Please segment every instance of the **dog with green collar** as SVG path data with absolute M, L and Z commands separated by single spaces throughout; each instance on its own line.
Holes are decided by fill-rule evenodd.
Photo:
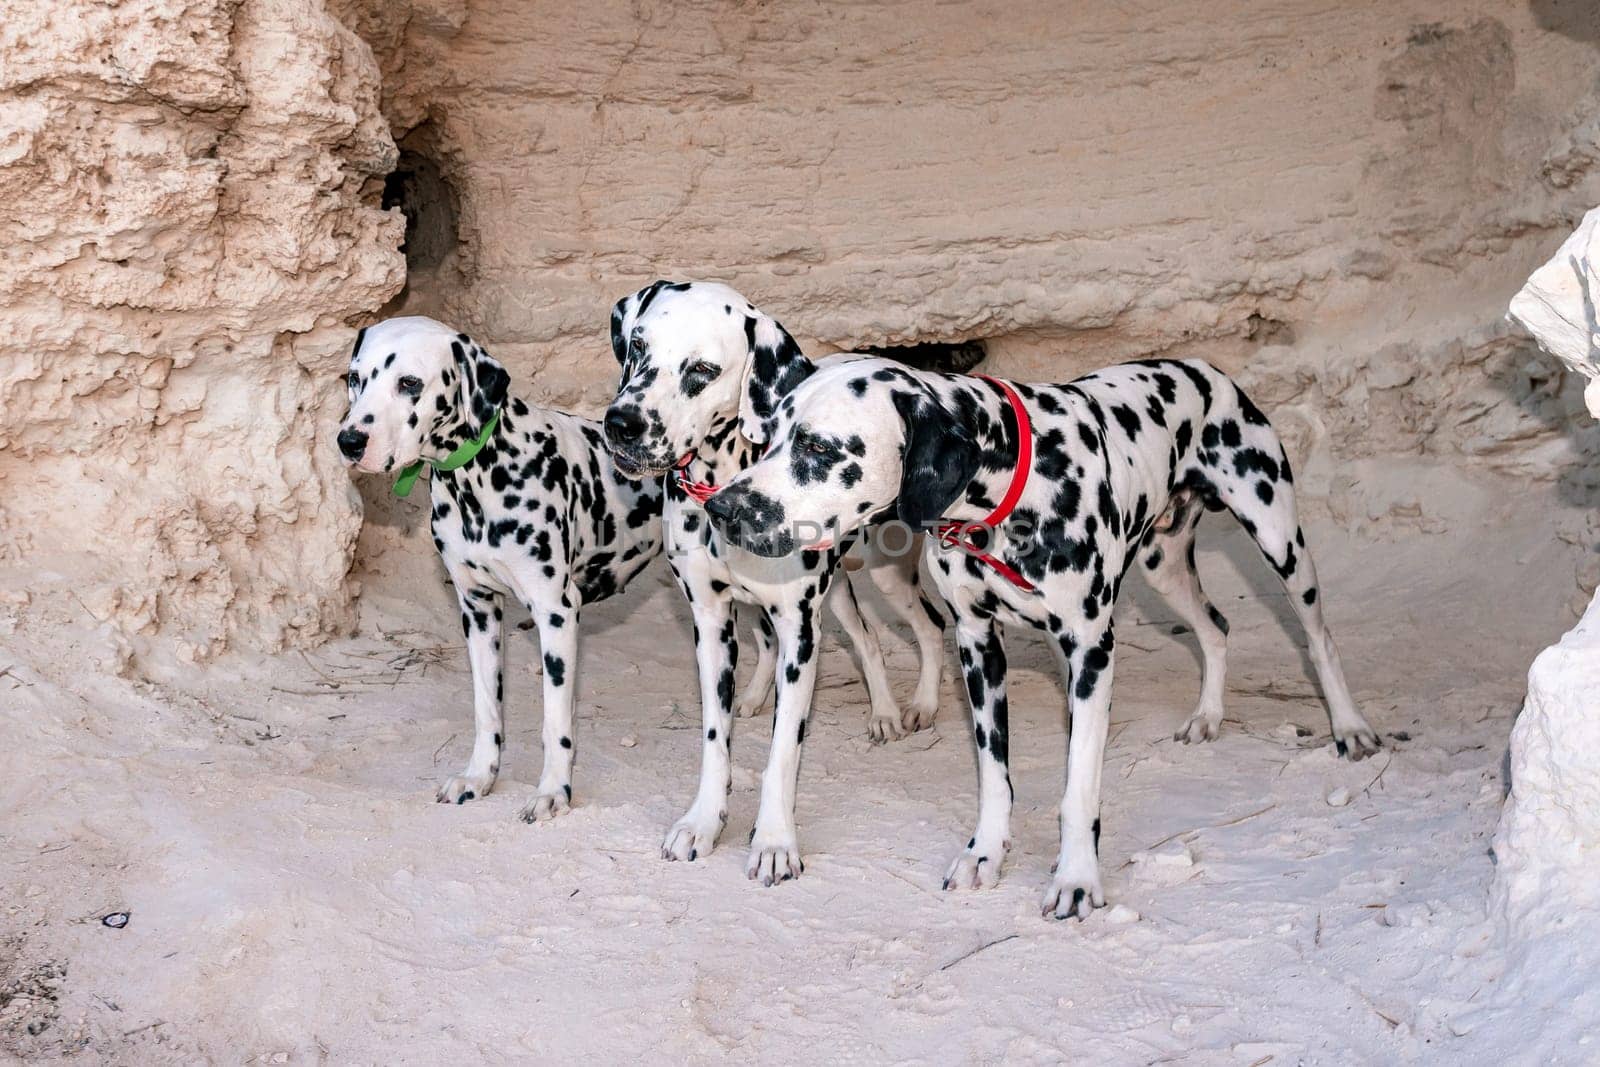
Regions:
M 489 793 L 499 776 L 506 740 L 503 712 L 503 620 L 505 597 L 512 596 L 528 610 L 538 631 L 543 663 L 543 769 L 534 794 L 519 814 L 528 823 L 558 815 L 571 806 L 579 615 L 582 607 L 618 592 L 661 551 L 661 480 L 633 480 L 619 475 L 605 447 L 598 422 L 531 405 L 510 395 L 506 369 L 469 337 L 433 319 L 403 316 L 358 332 L 346 377 L 350 407 L 337 432 L 337 446 L 348 467 L 373 474 L 400 472 L 393 492 L 404 498 L 427 468 L 433 540 L 458 599 L 472 676 L 475 740 L 467 766 L 441 783 L 436 800 L 457 805 Z

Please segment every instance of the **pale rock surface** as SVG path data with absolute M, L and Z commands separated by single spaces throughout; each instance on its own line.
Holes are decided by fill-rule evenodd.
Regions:
M 1512 734 L 1511 763 L 1512 788 L 1494 844 L 1498 868 L 1495 899 L 1515 935 L 1526 938 L 1561 929 L 1588 911 L 1591 921 L 1600 920 L 1600 602 L 1599 598 L 1560 642 L 1540 653 L 1529 671 L 1527 697 Z M 1588 947 L 1597 954 L 1593 966 L 1600 966 L 1599 942 Z
M 1496 875 L 1492 901 L 1506 939 L 1508 971 L 1495 1000 L 1527 1016 L 1540 1014 L 1547 1029 L 1580 1033 L 1600 1008 L 1600 750 L 1600 598 L 1596 596 L 1575 628 L 1537 657 L 1528 673 L 1527 695 L 1512 732 L 1509 765 L 1511 788 L 1495 838 Z M 1510 314 L 1567 367 L 1589 379 L 1590 412 L 1600 418 L 1595 399 L 1597 378 L 1594 269 L 1599 209 L 1595 209 L 1511 301 Z
M 1600 419 L 1600 324 L 1596 320 L 1595 297 L 1600 288 L 1594 269 L 1597 230 L 1600 226 L 1600 207 L 1591 211 L 1550 260 L 1532 274 L 1525 286 L 1511 299 L 1509 316 L 1523 326 L 1539 343 L 1542 348 L 1590 383 L 1585 390 L 1586 407 L 1591 415 Z
M 1239 377 L 1284 433 L 1304 497 L 1352 532 L 1381 539 L 1437 536 L 1531 482 L 1557 483 L 1568 502 L 1600 498 L 1584 473 L 1600 450 L 1600 431 L 1586 427 L 1580 389 L 1502 319 L 1509 295 L 1600 196 L 1594 133 L 1594 28 L 1584 5 L 1464 3 L 1206 0 L 1176 15 L 1164 4 L 1076 5 L 1024 0 L 996 13 L 924 0 L 884 6 L 837 2 L 659 4 L 344 0 L 345 18 L 371 41 L 384 73 L 384 110 L 409 165 L 437 170 L 404 306 L 460 324 L 506 361 L 527 397 L 595 413 L 616 384 L 605 331 L 611 301 L 657 276 L 725 279 L 776 314 L 811 352 L 933 340 L 984 340 L 991 374 L 1060 381 L 1107 362 L 1155 354 L 1208 357 Z M 374 583 L 419 580 L 402 560 L 427 557 L 424 515 L 368 482 L 361 560 Z M 1578 508 L 1549 520 L 1573 544 L 1588 537 Z M 1592 590 L 1600 568 L 1586 566 L 1575 584 Z
M 381 181 L 397 154 L 378 108 L 378 70 L 369 48 L 314 0 L 146 0 L 125 4 L 0 1 L 0 303 L 0 475 L 8 502 L 0 514 L 0 556 L 34 592 L 112 627 L 112 644 L 165 629 L 183 658 L 210 655 L 235 638 L 266 649 L 315 643 L 352 625 L 350 563 L 360 519 L 359 500 L 323 439 L 344 400 L 337 378 L 350 339 L 347 320 L 380 307 L 403 282 L 399 216 L 379 209 Z
M 1572 431 L 1579 395 L 1500 320 L 1510 278 L 1523 278 L 1599 195 L 1593 26 L 1562 4 L 1461 4 L 1206 0 L 1177 19 L 1165 5 L 1006 4 L 1004 16 L 944 3 L 570 4 L 508 0 L 147 0 L 114 6 L 0 0 L 0 236 L 9 252 L 0 269 L 0 471 L 13 504 L 0 519 L 0 560 L 59 575 L 91 616 L 137 638 L 163 629 L 199 655 L 237 639 L 266 648 L 315 642 L 350 625 L 356 555 L 376 582 L 433 577 L 419 513 L 368 479 L 366 541 L 354 550 L 361 505 L 326 444 L 349 327 L 379 310 L 402 286 L 399 217 L 380 212 L 383 174 L 417 167 L 405 310 L 437 314 L 471 331 L 508 362 L 525 396 L 594 412 L 615 384 L 604 324 L 614 298 L 657 275 L 725 278 L 780 315 L 812 351 L 930 340 L 984 339 L 992 372 L 1060 380 L 1109 360 L 1157 353 L 1208 356 L 1240 377 L 1283 429 L 1307 495 L 1364 536 L 1435 535 L 1499 491 L 1472 478 L 1562 479 L 1569 500 L 1595 495 L 1581 476 L 1600 436 Z M 1566 516 L 1553 521 L 1574 544 L 1588 535 Z M 407 562 L 375 563 L 400 542 Z

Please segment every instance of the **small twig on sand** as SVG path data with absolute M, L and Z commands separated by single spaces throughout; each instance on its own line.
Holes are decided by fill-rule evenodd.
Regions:
M 122 1036 L 128 1037 L 159 1026 L 168 1025 L 165 1020 L 159 1020 L 149 1024 L 124 1032 Z
M 1320 947 L 1322 942 L 1323 924 L 1322 913 L 1319 911 L 1316 916 L 1316 922 L 1314 938 L 1314 947 Z
M 1362 791 L 1364 796 L 1370 796 L 1370 789 L 1377 784 L 1389 768 L 1393 761 L 1393 756 L 1391 752 L 1383 767 Z
M 456 739 L 457 734 L 452 733 L 447 740 L 440 745 L 433 753 L 432 764 L 437 765 L 438 758 L 443 749 Z
M 1239 817 L 1231 820 L 1201 829 L 1212 829 L 1225 828 L 1233 826 L 1266 813 L 1274 809 L 1276 805 L 1272 804 L 1262 809 Z
M 1204 831 L 1231 827 L 1252 819 L 1275 809 L 1276 804 L 1271 804 L 1264 808 L 1225 822 L 1175 832 L 1147 847 L 1144 851 L 1149 851 L 1159 847 L 1179 837 Z
M 980 945 L 943 965 L 938 969 L 942 972 L 948 970 L 957 964 L 987 949 L 1020 937 L 1020 935 L 1015 933 Z
M 888 867 L 879 867 L 874 869 L 890 876 L 906 884 L 916 890 L 920 895 L 937 896 L 924 886 L 896 872 Z
M 341 683 L 321 670 L 309 657 L 303 650 L 298 653 L 300 657 L 323 681 L 336 686 Z
M 926 752 L 944 740 L 944 734 L 937 734 L 929 744 L 923 747 L 920 751 Z
M 344 697 L 352 694 L 333 689 L 317 690 L 305 690 L 274 686 L 270 686 L 269 690 L 291 695 L 302 696 L 327 696 Z

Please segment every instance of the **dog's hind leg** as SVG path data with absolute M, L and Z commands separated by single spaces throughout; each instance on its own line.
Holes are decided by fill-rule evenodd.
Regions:
M 1202 437 L 1201 478 L 1210 483 L 1219 501 L 1233 513 L 1253 539 L 1282 581 L 1307 636 L 1309 652 L 1328 704 L 1332 731 L 1340 754 L 1357 761 L 1379 749 L 1381 740 L 1356 707 L 1348 688 L 1340 658 L 1324 619 L 1315 568 L 1298 521 L 1292 477 L 1282 446 L 1267 420 L 1243 394 L 1237 390 L 1238 419 L 1222 419 L 1205 427 Z
M 757 626 L 755 634 L 758 658 L 753 672 L 739 701 L 735 713 L 739 717 L 752 717 L 760 714 L 769 704 L 772 694 L 776 659 L 775 642 L 772 626 L 764 610 L 755 608 Z
M 921 554 L 920 536 L 909 545 L 905 554 L 891 558 L 879 549 L 864 549 L 868 575 L 887 601 L 910 625 L 916 640 L 919 657 L 918 681 L 912 700 L 903 713 L 902 724 L 908 732 L 929 728 L 934 724 L 939 702 L 943 668 L 945 661 L 945 617 L 921 589 L 918 564 Z
M 846 573 L 841 568 L 827 594 L 829 608 L 848 636 L 855 651 L 867 686 L 871 708 L 868 723 L 868 735 L 874 743 L 906 737 L 901 715 L 894 699 L 877 634 L 865 621 Z
M 502 595 L 486 587 L 456 585 L 473 684 L 475 739 L 468 765 L 462 772 L 447 779 L 437 792 L 437 802 L 458 804 L 485 795 L 492 789 L 497 777 L 503 743 L 502 697 L 503 693 L 502 652 L 503 616 Z
M 1175 740 L 1192 743 L 1216 739 L 1222 718 L 1228 623 L 1204 594 L 1194 561 L 1195 532 L 1205 508 L 1189 493 L 1176 494 L 1167 514 L 1163 516 L 1149 544 L 1139 549 L 1139 560 L 1152 587 L 1159 592 L 1196 636 L 1201 649 L 1203 665 L 1201 692 L 1195 711 L 1174 735 Z

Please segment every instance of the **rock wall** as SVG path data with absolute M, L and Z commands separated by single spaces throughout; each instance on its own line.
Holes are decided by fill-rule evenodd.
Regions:
M 1505 363 L 1499 320 L 1506 298 L 1595 192 L 1591 15 L 1565 16 L 1566 5 L 1473 0 L 1448 7 L 1422 2 L 1294 0 L 1060 6 L 1047 0 L 1010 3 L 571 4 L 479 0 L 444 11 L 418 6 L 404 35 L 386 40 L 386 107 L 397 137 L 440 163 L 456 206 L 457 254 L 445 270 L 412 280 L 412 298 L 496 343 L 551 396 L 593 404 L 609 386 L 602 313 L 615 296 L 659 274 L 727 278 L 778 313 L 803 339 L 820 348 L 984 337 L 996 365 L 1023 375 L 1061 376 L 1112 358 L 1175 350 L 1211 355 L 1233 369 L 1264 361 L 1274 398 L 1332 401 L 1358 381 L 1373 395 L 1411 384 L 1424 364 L 1446 365 L 1449 379 L 1483 378 L 1483 364 Z M 1396 412 L 1398 424 L 1349 447 L 1359 453 L 1418 449 L 1443 420 Z M 1442 447 L 1492 452 L 1465 428 Z M 1479 393 L 1456 403 L 1481 412 L 1492 397 Z M 1517 429 L 1493 424 L 1480 432 L 1498 442 Z
M 558 3 L 540 0 L 147 0 L 114 6 L 0 0 L 0 232 L 12 253 L 1 266 L 0 471 L 8 490 L 0 552 L 37 570 L 47 555 L 94 615 L 135 633 L 165 628 L 202 653 L 236 637 L 267 647 L 314 640 L 350 621 L 352 546 L 362 506 L 320 439 L 341 401 L 334 382 L 352 323 L 407 287 L 391 308 L 440 315 L 473 332 L 508 362 L 526 396 L 592 412 L 608 397 L 615 371 L 603 333 L 611 301 L 657 275 L 722 278 L 771 309 L 812 349 L 982 339 L 996 372 L 1060 379 L 1102 362 L 1149 353 L 1201 354 L 1240 374 L 1280 421 L 1312 488 L 1352 525 L 1406 530 L 1446 521 L 1393 460 L 1567 482 L 1573 503 L 1590 500 L 1595 431 L 1574 429 L 1582 398 L 1499 319 L 1513 288 L 1600 195 L 1595 12 L 1578 2 L 1277 0 L 1065 6 L 1044 0 L 1009 3 Z M 366 484 L 368 530 L 416 529 L 418 514 Z M 409 277 L 402 280 L 400 219 L 384 202 L 406 210 Z
M 344 403 L 339 382 L 352 316 L 375 311 L 402 286 L 401 217 L 380 210 L 382 180 L 397 153 L 379 109 L 379 73 L 369 47 L 314 0 L 143 0 L 129 3 L 0 1 L 0 248 L 0 485 L 0 561 L 11 604 L 27 599 L 89 613 L 112 628 L 114 660 L 132 652 L 125 639 L 164 630 L 185 657 L 214 653 L 232 639 L 268 648 L 314 641 L 352 621 L 350 561 L 361 519 L 358 496 L 320 439 Z
M 1469 0 L 1444 7 L 1421 0 L 1203 0 L 1064 7 L 1049 0 L 1008 3 L 592 3 L 414 0 L 408 16 L 350 15 L 370 36 L 385 68 L 385 111 L 413 169 L 436 168 L 440 186 L 406 209 L 447 238 L 413 260 L 406 307 L 457 322 L 491 346 L 530 397 L 593 412 L 615 382 L 604 331 L 610 301 L 657 276 L 726 279 L 777 314 L 811 352 L 932 341 L 983 340 L 993 372 L 1059 380 L 1105 362 L 1157 353 L 1206 356 L 1239 375 L 1281 426 L 1308 493 L 1351 530 L 1384 539 L 1484 518 L 1507 498 L 1495 475 L 1557 488 L 1567 504 L 1600 502 L 1593 478 L 1600 434 L 1582 419 L 1581 393 L 1502 318 L 1507 298 L 1600 193 L 1594 71 L 1600 16 L 1592 4 Z M 370 557 L 406 530 L 418 550 L 417 514 L 386 499 L 367 485 Z M 1551 520 L 1566 540 L 1584 544 L 1591 534 L 1577 508 Z M 1593 588 L 1600 561 L 1589 560 L 1579 584 Z

